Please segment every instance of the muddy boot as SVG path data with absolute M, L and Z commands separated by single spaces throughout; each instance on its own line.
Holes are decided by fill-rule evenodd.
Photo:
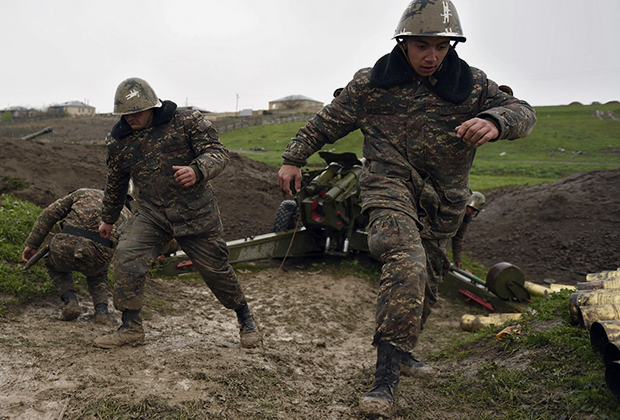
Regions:
M 109 325 L 116 324 L 116 319 L 110 314 L 107 303 L 100 303 L 95 305 L 94 322 L 98 324 L 107 324 Z
M 93 346 L 108 349 L 126 345 L 135 346 L 143 345 L 145 336 L 141 319 L 140 310 L 124 310 L 122 317 L 122 324 L 117 331 L 109 335 L 102 336 L 95 339 L 93 343 Z
M 368 415 L 377 415 L 386 417 L 390 417 L 394 412 L 396 394 L 399 381 L 400 369 L 400 352 L 391 344 L 384 342 L 378 345 L 375 378 L 371 390 L 360 398 L 359 407 L 361 412 Z
M 420 361 L 413 357 L 413 355 L 409 352 L 400 352 L 401 373 L 405 376 L 423 378 L 428 378 L 433 377 L 437 375 L 437 373 L 432 367 L 425 365 Z
M 70 290 L 62 294 L 61 299 L 65 304 L 65 305 L 61 314 L 60 319 L 64 321 L 70 321 L 78 318 L 82 311 L 80 307 L 76 296 L 75 295 L 73 290 Z
M 235 309 L 240 327 L 240 336 L 241 346 L 245 348 L 252 348 L 257 346 L 260 341 L 260 334 L 255 324 L 253 316 L 246 301 L 244 300 L 239 308 Z

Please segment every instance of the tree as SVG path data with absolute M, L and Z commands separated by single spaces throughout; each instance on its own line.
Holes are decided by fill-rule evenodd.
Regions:
M 11 112 L 9 110 L 5 110 L 0 118 L 0 121 L 5 122 L 10 122 L 13 120 Z

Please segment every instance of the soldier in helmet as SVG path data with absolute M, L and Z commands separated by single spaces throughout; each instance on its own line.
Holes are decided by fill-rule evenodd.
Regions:
M 461 259 L 463 240 L 469 224 L 473 218 L 477 216 L 480 211 L 483 211 L 486 204 L 486 200 L 484 195 L 478 191 L 474 191 L 468 200 L 466 205 L 465 214 L 461 223 L 455 235 L 452 239 L 452 253 L 454 265 L 458 268 L 462 270 L 462 257 Z
M 199 111 L 178 111 L 175 102 L 160 100 L 150 85 L 144 79 L 130 78 L 120 83 L 115 94 L 114 114 L 121 116 L 106 139 L 108 154 L 107 160 L 108 172 L 99 233 L 105 238 L 109 236 L 112 226 L 117 220 L 130 180 L 135 184 L 138 211 L 121 236 L 114 259 L 113 270 L 115 285 L 113 295 L 115 308 L 122 311 L 122 324 L 115 333 L 96 338 L 93 345 L 104 348 L 143 344 L 145 337 L 141 315 L 145 277 L 154 261 L 161 253 L 164 246 L 174 238 L 189 257 L 209 288 L 224 306 L 235 311 L 239 322 L 242 347 L 255 347 L 259 342 L 260 336 L 235 272 L 228 262 L 228 247 L 221 237 L 222 226 L 217 203 L 210 181 L 224 169 L 229 159 L 228 151 L 220 141 L 217 132 Z
M 283 154 L 284 162 L 279 172 L 279 184 L 286 193 L 291 194 L 291 183 L 299 191 L 302 177 L 300 169 L 310 155 L 359 128 L 364 136 L 364 163 L 360 181 L 363 212 L 369 216 L 368 241 L 370 252 L 383 262 L 376 312 L 376 327 L 372 345 L 377 347 L 375 379 L 370 391 L 360 398 L 360 411 L 369 414 L 388 415 L 393 408 L 401 371 L 414 371 L 424 366 L 411 355 L 437 296 L 438 283 L 450 266 L 446 253 L 447 243 L 456 232 L 464 216 L 467 201 L 470 196 L 469 175 L 476 149 L 489 141 L 508 140 L 527 136 L 536 122 L 535 112 L 529 104 L 505 93 L 480 70 L 471 67 L 456 54 L 455 44 L 466 41 L 457 12 L 451 1 L 415 0 L 409 4 L 398 23 L 394 37 L 397 44 L 391 52 L 379 59 L 373 67 L 359 70 L 342 92 L 312 118 L 291 140 Z
M 74 320 L 83 313 L 75 294 L 72 272 L 79 272 L 85 275 L 88 288 L 92 298 L 95 311 L 93 320 L 97 323 L 115 322 L 108 310 L 108 269 L 119 234 L 118 230 L 120 225 L 132 215 L 127 207 L 121 207 L 118 219 L 113 225 L 111 235 L 106 240 L 98 234 L 103 196 L 103 190 L 81 188 L 57 200 L 42 211 L 35 223 L 27 239 L 21 258 L 27 262 L 36 254 L 47 236 L 60 221 L 62 228 L 49 243 L 49 251 L 45 256 L 45 264 L 51 279 L 57 288 L 64 305 L 60 319 L 66 321 Z

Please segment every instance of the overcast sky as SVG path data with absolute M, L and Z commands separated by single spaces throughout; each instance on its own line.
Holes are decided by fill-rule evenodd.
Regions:
M 129 77 L 145 78 L 161 98 L 215 112 L 225 112 L 246 109 L 267 109 L 269 101 L 292 95 L 303 95 L 325 103 L 331 101 L 334 90 L 347 84 L 358 69 L 371 66 L 395 45 L 392 37 L 407 0 L 54 0 L 0 0 L 0 107 L 21 106 L 43 109 L 52 104 L 76 100 L 95 106 L 98 113 L 112 111 L 114 91 L 121 81 Z M 516 95 L 535 106 L 568 104 L 574 100 L 586 104 L 620 99 L 620 56 L 617 44 L 620 0 L 454 0 L 467 41 L 456 48 L 460 56 L 471 65 L 485 71 L 492 80 L 512 87 Z

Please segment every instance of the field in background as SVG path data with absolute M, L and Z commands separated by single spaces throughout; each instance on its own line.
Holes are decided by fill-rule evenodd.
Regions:
M 601 105 L 583 105 L 536 107 L 538 122 L 529 137 L 515 141 L 499 141 L 486 144 L 478 149 L 471 176 L 472 189 L 484 192 L 509 185 L 534 185 L 545 182 L 552 182 L 572 174 L 591 170 L 620 168 L 620 104 Z M 303 123 L 293 122 L 284 124 L 247 127 L 220 134 L 222 141 L 230 150 L 235 150 L 255 160 L 279 167 L 282 162 L 281 155 L 287 144 Z M 326 145 L 323 149 L 338 153 L 353 152 L 361 157 L 363 138 L 361 132 L 357 131 L 331 145 Z M 307 162 L 312 166 L 323 166 L 324 163 L 316 153 Z

